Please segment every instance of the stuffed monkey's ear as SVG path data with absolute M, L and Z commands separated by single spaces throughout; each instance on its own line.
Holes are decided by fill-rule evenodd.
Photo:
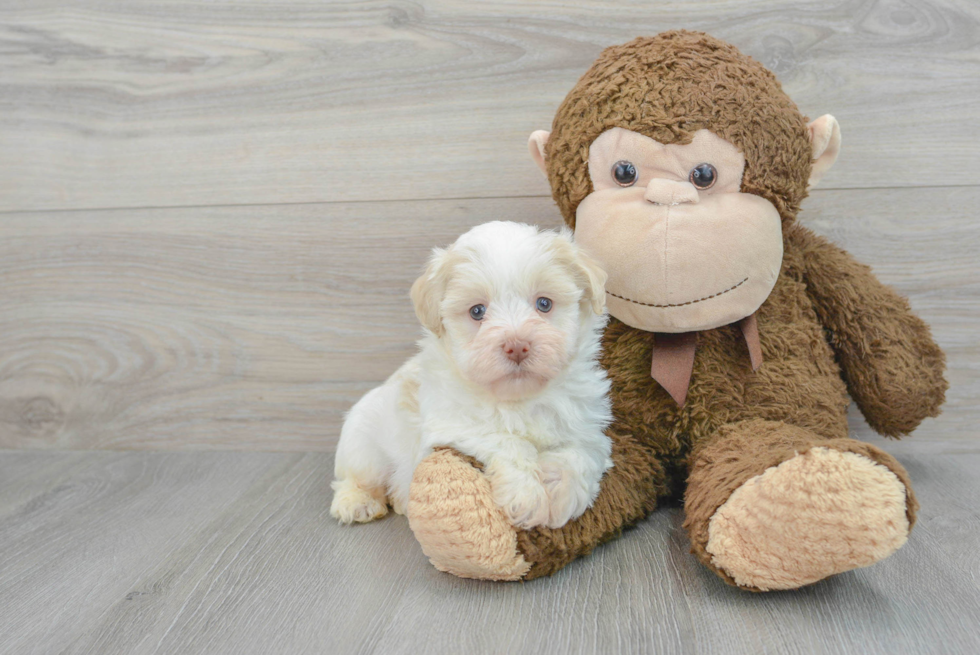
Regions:
M 545 161 L 545 146 L 550 136 L 550 132 L 543 130 L 537 130 L 530 135 L 528 143 L 528 148 L 532 158 L 547 178 L 547 171 Z
M 841 132 L 837 121 L 832 115 L 826 114 L 809 123 L 809 133 L 813 156 L 813 160 L 811 172 L 808 182 L 808 190 L 814 187 L 835 162 L 840 151 L 841 141 Z
M 437 336 L 441 336 L 445 330 L 441 320 L 440 305 L 445 288 L 449 256 L 447 250 L 436 248 L 432 253 L 425 272 L 412 285 L 410 294 L 414 304 L 416 315 L 423 326 Z

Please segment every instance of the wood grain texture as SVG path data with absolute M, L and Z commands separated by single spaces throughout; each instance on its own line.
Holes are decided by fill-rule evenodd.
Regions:
M 718 653 L 972 653 L 980 650 L 980 570 L 974 549 L 980 534 L 978 451 L 955 454 L 905 444 L 900 459 L 910 469 L 923 509 L 908 544 L 887 561 L 796 591 L 753 595 L 726 586 L 690 555 L 679 508 L 660 509 L 634 529 L 553 577 L 522 584 L 467 581 L 438 572 L 427 563 L 402 516 L 367 525 L 344 529 L 327 516 L 332 455 L 249 453 L 0 453 L 0 653 L 236 653 L 589 653 L 593 652 Z
M 980 266 L 978 262 L 980 187 L 980 5 L 970 0 L 817 0 L 544 2 L 432 0 L 154 2 L 7 0 L 0 4 L 0 450 L 0 475 L 0 653 L 369 653 L 466 652 L 849 653 L 980 652 L 980 530 L 977 426 L 980 422 Z M 893 452 L 909 470 L 923 509 L 909 544 L 886 562 L 795 592 L 753 595 L 728 588 L 692 559 L 677 507 L 661 509 L 633 530 L 548 579 L 526 584 L 479 583 L 441 574 L 429 566 L 401 516 L 347 530 L 328 519 L 332 455 L 335 444 L 344 410 L 409 356 L 419 329 L 406 294 L 428 251 L 475 224 L 499 218 L 556 226 L 557 212 L 524 147 L 528 132 L 548 126 L 560 100 L 603 47 L 671 28 L 701 29 L 732 42 L 773 69 L 805 114 L 836 114 L 845 133 L 842 157 L 804 208 L 803 222 L 847 248 L 911 298 L 949 355 L 951 388 L 946 411 L 907 440 L 884 443 L 851 408 L 852 432 Z M 65 449 L 256 450 L 293 452 L 69 452 Z
M 359 396 L 389 375 L 411 354 L 420 331 L 407 292 L 432 246 L 446 244 L 471 225 L 495 219 L 513 219 L 555 226 L 557 211 L 548 198 L 503 199 L 11 214 L 0 217 L 0 437 L 0 448 L 112 448 L 272 450 L 333 450 L 343 414 Z M 882 279 L 898 287 L 929 322 L 949 356 L 952 387 L 944 417 L 928 424 L 933 439 L 975 440 L 980 402 L 980 347 L 975 336 L 980 312 L 980 279 L 975 251 L 980 235 L 975 209 L 980 203 L 980 188 L 822 191 L 806 202 L 803 220 L 873 265 Z
M 407 294 L 433 245 L 445 245 L 472 225 L 501 216 L 555 224 L 555 212 L 544 199 L 470 202 L 360 203 L 345 205 L 156 210 L 10 215 L 0 218 L 0 307 L 0 447 L 209 448 L 292 450 L 332 450 L 342 415 L 360 395 L 392 373 L 412 351 L 421 332 Z
M 7 0 L 0 13 L 0 210 L 24 210 L 546 195 L 548 189 L 529 161 L 524 143 L 532 129 L 547 128 L 560 101 L 603 47 L 673 28 L 703 29 L 735 44 L 775 71 L 805 114 L 836 114 L 844 130 L 844 154 L 824 182 L 825 188 L 980 184 L 980 121 L 976 121 L 980 67 L 980 5 L 970 0 L 924 0 L 914 3 L 885 0 L 764 0 L 701 3 L 606 0 L 591 3 L 434 0 L 428 1 L 278 2 L 251 0 L 205 3 L 136 1 L 123 3 Z

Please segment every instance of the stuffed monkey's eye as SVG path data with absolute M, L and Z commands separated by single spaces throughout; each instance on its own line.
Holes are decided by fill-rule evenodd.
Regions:
M 689 180 L 698 190 L 705 190 L 713 186 L 717 179 L 717 172 L 714 166 L 708 163 L 702 163 L 690 171 Z
M 551 299 L 544 297 L 539 297 L 536 302 L 536 306 L 537 310 L 543 313 L 547 313 L 552 309 L 553 303 Z
M 612 174 L 616 183 L 621 186 L 625 187 L 629 187 L 635 184 L 638 178 L 638 173 L 633 163 L 625 160 L 620 160 L 612 167 Z
M 478 321 L 482 320 L 485 316 L 486 312 L 486 308 L 483 304 L 479 304 L 470 308 L 469 313 L 470 317 L 474 320 Z

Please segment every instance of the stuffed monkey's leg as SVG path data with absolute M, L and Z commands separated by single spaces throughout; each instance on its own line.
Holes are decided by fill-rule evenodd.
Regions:
M 617 535 L 621 529 L 642 518 L 654 508 L 658 498 L 666 493 L 666 476 L 658 459 L 629 435 L 610 429 L 609 435 L 613 442 L 612 458 L 614 465 L 602 479 L 600 493 L 591 507 L 580 517 L 558 529 L 540 528 L 525 531 L 514 528 L 493 502 L 489 482 L 481 472 L 479 463 L 452 450 L 437 450 L 417 467 L 411 488 L 408 516 L 412 529 L 424 552 L 436 568 L 462 577 L 498 580 L 530 579 L 552 574 L 577 557 L 587 554 L 597 545 Z
M 691 457 L 691 467 L 685 499 L 686 523 L 694 551 L 700 560 L 729 583 L 755 591 L 796 588 L 848 570 L 873 564 L 896 551 L 906 540 L 918 507 L 905 470 L 894 458 L 874 446 L 851 439 L 824 439 L 804 429 L 773 421 L 753 420 L 724 426 L 710 439 L 696 448 Z

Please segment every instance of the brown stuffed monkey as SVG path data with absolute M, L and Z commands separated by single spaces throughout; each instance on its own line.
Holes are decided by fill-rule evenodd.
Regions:
M 611 317 L 604 336 L 602 362 L 612 382 L 614 467 L 605 474 L 598 499 L 584 515 L 559 529 L 515 530 L 493 504 L 480 464 L 449 450 L 438 450 L 417 467 L 408 510 L 410 525 L 435 567 L 465 577 L 502 580 L 529 579 L 552 573 L 649 514 L 664 497 L 683 493 L 692 552 L 725 581 L 752 590 L 791 589 L 885 558 L 905 543 L 918 507 L 906 472 L 896 460 L 878 448 L 849 438 L 846 416 L 849 393 L 875 430 L 890 437 L 910 433 L 926 416 L 936 416 L 945 395 L 944 356 L 904 298 L 878 281 L 868 268 L 794 220 L 807 191 L 835 161 L 841 142 L 836 119 L 825 115 L 809 124 L 770 72 L 732 46 L 703 34 L 678 30 L 606 49 L 561 104 L 550 132 L 535 132 L 529 141 L 532 155 L 549 179 L 557 204 L 580 244 L 608 271 L 607 304 Z

